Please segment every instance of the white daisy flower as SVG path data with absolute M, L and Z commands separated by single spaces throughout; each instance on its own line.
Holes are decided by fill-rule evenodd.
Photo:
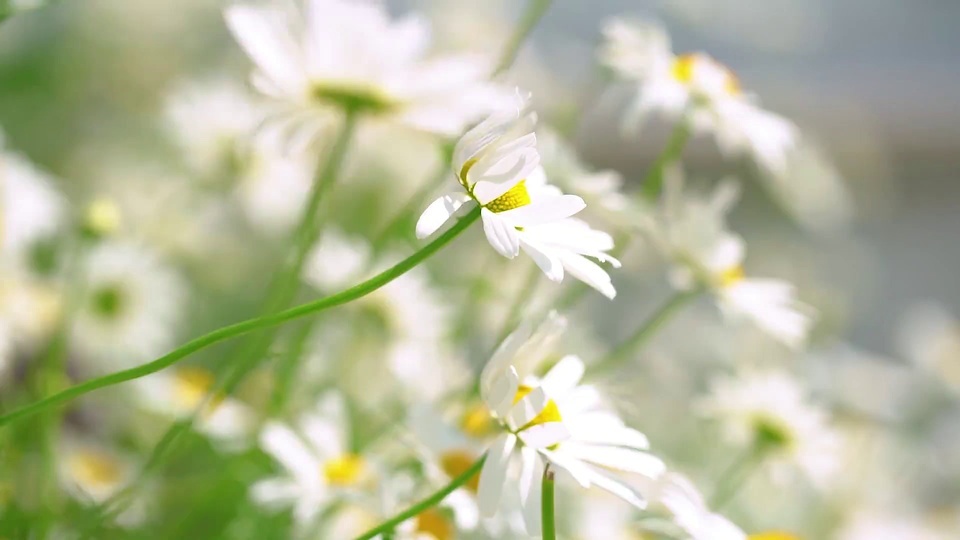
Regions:
M 552 281 L 560 282 L 566 271 L 611 298 L 616 295 L 608 274 L 587 256 L 619 267 L 619 263 L 605 252 L 613 248 L 613 239 L 605 233 L 591 229 L 586 223 L 569 218 L 585 208 L 584 200 L 577 196 L 562 194 L 557 188 L 547 185 L 545 175 L 539 167 L 540 157 L 535 147 L 536 139 L 533 129 L 536 119 L 533 113 L 525 114 L 526 99 L 518 95 L 512 107 L 500 110 L 472 129 L 456 144 L 453 157 L 454 172 L 464 191 L 442 196 L 431 204 L 420 217 L 416 227 L 418 239 L 430 236 L 449 220 L 459 214 L 465 203 L 473 201 L 480 205 L 484 232 L 491 246 L 503 256 L 513 260 L 523 249 Z
M 58 473 L 63 489 L 78 501 L 88 504 L 100 504 L 106 501 L 130 485 L 136 478 L 138 469 L 136 461 L 132 457 L 102 445 L 86 441 L 68 439 L 61 446 L 58 456 Z M 116 518 L 120 525 L 131 526 L 143 521 L 146 516 L 142 494 Z
M 247 218 L 256 228 L 269 234 L 278 235 L 286 233 L 294 227 L 300 218 L 303 207 L 313 184 L 317 160 L 316 153 L 305 150 L 291 150 L 286 147 L 281 136 L 277 132 L 266 131 L 258 134 L 252 140 L 245 166 L 239 172 L 236 194 L 240 207 Z
M 674 286 L 680 289 L 706 288 L 713 293 L 722 312 L 733 320 L 748 320 L 789 347 L 800 348 L 806 341 L 812 322 L 813 309 L 799 302 L 793 284 L 777 279 L 747 277 L 743 268 L 745 253 L 744 240 L 726 228 L 726 216 L 738 196 L 737 185 L 731 181 L 721 183 L 709 197 L 683 195 L 682 178 L 671 174 L 665 183 L 665 191 L 659 211 L 641 219 L 641 227 L 652 243 L 662 251 L 675 265 L 671 273 L 671 280 Z
M 369 267 L 372 256 L 372 248 L 363 238 L 348 236 L 331 226 L 326 228 L 319 242 L 308 255 L 304 270 L 304 280 L 321 291 L 339 291 L 358 282 L 362 278 Z
M 161 372 L 136 380 L 137 395 L 144 407 L 156 413 L 177 419 L 189 417 L 199 407 L 213 387 L 215 380 L 214 374 L 206 369 L 195 366 L 178 366 L 169 371 Z M 227 450 L 241 449 L 247 445 L 247 440 L 253 433 L 256 419 L 254 413 L 247 405 L 233 398 L 221 395 L 213 397 L 199 416 L 195 424 L 198 430 L 222 445 Z
M 802 387 L 797 380 L 785 372 L 770 371 L 745 373 L 738 377 L 726 376 L 716 379 L 711 386 L 711 393 L 697 404 L 698 410 L 703 414 L 720 422 L 725 436 L 731 443 L 756 448 L 776 483 L 782 483 L 788 480 L 792 471 L 799 470 L 821 489 L 839 473 L 842 444 L 841 434 L 829 425 L 829 415 L 825 410 L 809 402 Z
M 260 447 L 278 461 L 284 470 L 279 476 L 259 481 L 251 487 L 251 499 L 268 508 L 282 508 L 292 506 L 294 519 L 298 527 L 310 524 L 329 503 L 357 491 L 372 478 L 373 469 L 366 459 L 350 450 L 349 421 L 343 400 L 337 394 L 328 394 L 322 398 L 315 410 L 301 417 L 295 428 L 276 422 L 268 422 L 260 436 Z
M 30 255 L 38 242 L 53 236 L 66 224 L 66 202 L 55 187 L 56 181 L 19 154 L 0 149 L 0 260 L 5 264 L 17 264 L 25 268 L 30 268 Z
M 349 109 L 399 122 L 414 128 L 447 136 L 457 135 L 469 124 L 490 111 L 509 95 L 487 79 L 492 64 L 478 55 L 451 55 L 427 58 L 426 52 L 429 45 L 429 25 L 424 19 L 412 14 L 394 22 L 380 2 L 352 2 L 344 0 L 305 0 L 302 13 L 279 4 L 261 6 L 235 5 L 226 9 L 225 17 L 231 32 L 256 65 L 253 82 L 257 89 L 280 104 L 287 119 L 298 123 L 332 110 Z
M 176 87 L 168 98 L 166 105 L 166 120 L 174 140 L 179 146 L 191 170 L 202 180 L 211 182 L 233 174 L 242 169 L 247 156 L 252 135 L 263 117 L 264 112 L 241 87 L 228 80 L 212 80 L 199 82 L 194 81 L 183 83 Z
M 651 112 L 660 112 L 676 118 L 684 117 L 694 131 L 712 133 L 723 152 L 734 155 L 748 154 L 768 173 L 781 174 L 786 171 L 788 155 L 799 137 L 796 127 L 789 120 L 760 108 L 755 97 L 743 91 L 736 76 L 727 68 L 704 53 L 676 55 L 672 52 L 669 37 L 661 27 L 650 23 L 613 19 L 604 26 L 605 42 L 600 53 L 601 61 L 610 67 L 621 77 L 638 83 L 640 87 L 631 111 L 626 117 L 625 126 L 634 125 Z
M 158 355 L 172 346 L 175 333 L 175 326 L 181 315 L 185 299 L 185 285 L 180 276 L 164 264 L 151 252 L 133 245 L 116 242 L 100 243 L 87 254 L 83 263 L 85 282 L 77 313 L 71 327 L 71 341 L 85 357 L 93 361 L 109 363 L 135 364 Z
M 643 434 L 626 426 L 618 416 L 601 406 L 598 392 L 594 387 L 578 385 L 585 369 L 583 362 L 575 356 L 565 356 L 553 365 L 541 379 L 534 376 L 534 372 L 553 354 L 552 345 L 565 327 L 565 321 L 553 314 L 536 332 L 523 328 L 510 335 L 498 349 L 481 374 L 481 396 L 503 431 L 490 446 L 480 477 L 478 498 L 481 515 L 494 515 L 507 483 L 517 482 L 527 532 L 536 536 L 540 531 L 540 488 L 545 466 L 568 472 L 582 487 L 598 486 L 639 508 L 646 507 L 642 495 L 619 477 L 619 473 L 632 473 L 653 479 L 663 472 L 664 464 L 646 452 L 649 443 Z M 519 469 L 519 478 L 509 479 L 510 471 Z

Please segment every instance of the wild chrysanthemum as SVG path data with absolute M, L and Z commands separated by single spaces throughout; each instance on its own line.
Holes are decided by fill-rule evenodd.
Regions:
M 275 102 L 286 119 L 296 124 L 311 124 L 314 117 L 336 109 L 349 109 L 366 115 L 389 119 L 425 131 L 450 136 L 458 134 L 471 122 L 487 113 L 507 96 L 503 90 L 487 80 L 491 64 L 476 55 L 453 55 L 428 58 L 429 24 L 419 16 L 411 15 L 392 21 L 384 6 L 377 1 L 353 2 L 342 0 L 304 0 L 302 12 L 280 3 L 265 6 L 233 5 L 225 11 L 226 22 L 234 36 L 256 65 L 253 81 L 256 88 Z M 317 132 L 313 124 L 306 132 Z
M 522 328 L 507 338 L 481 373 L 481 396 L 502 431 L 490 446 L 480 477 L 478 500 L 482 516 L 496 513 L 503 491 L 508 485 L 519 490 L 527 531 L 535 536 L 540 530 L 540 488 L 545 466 L 567 472 L 583 487 L 595 486 L 610 492 L 636 507 L 643 508 L 646 504 L 640 493 L 619 476 L 626 472 L 653 479 L 663 472 L 664 464 L 646 451 L 649 443 L 643 434 L 626 426 L 615 413 L 604 407 L 596 388 L 578 385 L 585 369 L 582 361 L 575 356 L 565 356 L 553 364 L 542 378 L 534 375 L 553 355 L 552 345 L 566 325 L 562 318 L 552 315 L 538 330 Z
M 744 92 L 737 78 L 729 69 L 703 53 L 676 55 L 672 52 L 669 37 L 662 28 L 654 24 L 614 19 L 604 27 L 605 42 L 600 54 L 601 60 L 622 78 L 639 83 L 637 96 L 625 124 L 632 125 L 651 112 L 661 112 L 676 118 L 684 117 L 694 131 L 712 132 L 722 151 L 732 154 L 749 154 L 764 170 L 781 175 L 786 169 L 788 155 L 798 139 L 797 129 L 789 120 L 758 107 L 755 97 Z
M 664 187 L 665 191 L 659 210 L 641 220 L 641 227 L 653 244 L 660 249 L 674 265 L 670 276 L 674 286 L 681 289 L 701 287 L 712 292 L 725 316 L 735 320 L 747 319 L 789 347 L 798 348 L 804 344 L 813 321 L 811 308 L 797 301 L 794 286 L 782 280 L 748 277 L 744 271 L 745 245 L 743 239 L 726 228 L 726 216 L 737 197 L 737 186 L 731 182 L 722 182 L 708 198 L 683 193 L 682 180 L 678 177 L 669 177 Z
M 417 236 L 421 239 L 432 234 L 471 201 L 481 206 L 481 215 L 485 235 L 492 247 L 503 256 L 512 259 L 522 250 L 530 256 L 550 280 L 560 282 L 566 271 L 613 299 L 616 293 L 606 271 L 587 257 L 619 266 L 619 262 L 606 253 L 613 248 L 613 240 L 608 234 L 592 229 L 584 222 L 570 218 L 585 208 L 584 200 L 577 196 L 562 194 L 558 189 L 547 184 L 543 170 L 538 168 L 540 157 L 536 149 L 536 135 L 532 132 L 536 121 L 534 113 L 525 113 L 526 100 L 518 95 L 512 107 L 498 111 L 464 135 L 455 147 L 453 157 L 454 173 L 464 191 L 442 196 L 431 204 L 420 217 L 416 227 Z
M 785 372 L 771 371 L 747 373 L 738 377 L 724 376 L 713 381 L 711 393 L 697 404 L 701 413 L 720 422 L 725 435 L 732 443 L 753 448 L 777 482 L 785 481 L 793 470 L 799 470 L 815 484 L 822 487 L 832 480 L 839 470 L 842 439 L 839 433 L 829 425 L 829 416 L 825 410 L 809 402 L 799 382 Z

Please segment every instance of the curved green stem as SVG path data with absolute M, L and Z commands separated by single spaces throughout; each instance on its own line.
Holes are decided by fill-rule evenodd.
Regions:
M 414 254 L 381 273 L 359 284 L 333 295 L 272 314 L 247 320 L 224 327 L 194 339 L 175 350 L 151 362 L 84 382 L 53 395 L 0 416 L 0 426 L 34 415 L 50 407 L 69 401 L 92 391 L 136 379 L 157 372 L 202 349 L 225 340 L 262 328 L 267 328 L 356 300 L 384 286 L 416 266 L 439 250 L 469 227 L 480 215 L 480 207 L 475 207 L 449 229 Z
M 552 2 L 551 0 L 530 0 L 526 10 L 505 48 L 494 72 L 494 76 L 499 75 L 513 64 L 523 43 L 546 12 L 550 6 Z
M 594 375 L 608 371 L 613 368 L 644 344 L 684 305 L 699 294 L 699 290 L 676 292 L 648 318 L 635 331 L 597 363 L 589 367 L 589 374 Z
M 368 540 L 382 534 L 386 534 L 405 521 L 416 516 L 438 504 L 451 493 L 463 485 L 480 472 L 486 457 L 485 455 L 474 462 L 472 466 L 445 486 L 420 502 L 357 537 L 355 540 Z
M 764 445 L 755 445 L 740 455 L 720 476 L 716 484 L 716 489 L 710 499 L 710 506 L 713 511 L 719 511 L 734 497 L 756 469 L 762 464 L 765 451 Z
M 553 471 L 548 464 L 545 468 L 542 482 L 541 505 L 542 533 L 543 540 L 556 540 L 555 511 L 555 476 Z
M 641 186 L 641 195 L 649 200 L 655 200 L 659 195 L 662 189 L 664 173 L 667 166 L 671 163 L 679 159 L 691 135 L 691 131 L 685 116 L 677 122 L 664 150 L 657 158 L 645 177 Z

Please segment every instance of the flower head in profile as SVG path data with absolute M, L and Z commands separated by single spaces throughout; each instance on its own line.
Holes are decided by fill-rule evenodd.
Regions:
M 464 191 L 442 196 L 431 204 L 420 217 L 416 227 L 417 237 L 424 238 L 432 234 L 471 201 L 480 206 L 484 232 L 491 246 L 503 256 L 513 260 L 522 250 L 530 256 L 550 280 L 560 282 L 567 272 L 613 299 L 616 293 L 608 274 L 588 257 L 619 266 L 619 262 L 606 253 L 613 248 L 613 239 L 607 234 L 593 229 L 583 221 L 571 218 L 586 207 L 582 198 L 562 193 L 555 187 L 548 184 L 543 170 L 539 167 L 540 157 L 536 149 L 536 136 L 533 130 L 536 120 L 534 113 L 525 113 L 526 99 L 518 94 L 512 106 L 498 111 L 465 134 L 455 147 L 453 157 L 454 173 Z
M 336 109 L 347 109 L 371 116 L 387 118 L 424 131 L 449 136 L 457 135 L 470 123 L 487 113 L 508 94 L 487 79 L 491 65 L 484 58 L 473 55 L 451 55 L 428 58 L 429 24 L 414 14 L 392 21 L 384 5 L 376 1 L 354 2 L 343 0 L 304 0 L 302 10 L 289 9 L 289 5 L 279 2 L 262 6 L 237 4 L 226 9 L 225 18 L 234 37 L 257 66 L 252 79 L 257 89 L 277 103 L 288 120 L 296 124 L 311 123 L 317 116 Z M 316 132 L 316 124 L 306 131 Z
M 683 193 L 683 179 L 678 175 L 670 175 L 665 182 L 665 192 L 659 210 L 641 219 L 641 228 L 652 242 L 674 265 L 670 276 L 674 286 L 681 289 L 705 288 L 713 293 L 722 312 L 732 320 L 748 320 L 790 348 L 799 348 L 805 343 L 813 320 L 813 309 L 799 302 L 793 285 L 782 280 L 750 277 L 744 272 L 745 244 L 742 238 L 726 229 L 726 216 L 738 196 L 737 185 L 731 182 L 721 182 L 710 196 L 706 197 Z
M 620 476 L 630 472 L 646 478 L 655 478 L 663 472 L 664 464 L 646 451 L 649 445 L 644 434 L 626 426 L 618 416 L 603 405 L 597 389 L 579 384 L 584 372 L 584 364 L 578 357 L 570 355 L 555 361 L 553 345 L 565 327 L 565 320 L 553 314 L 536 330 L 521 328 L 509 336 L 498 349 L 481 374 L 480 386 L 482 398 L 499 426 L 500 434 L 491 444 L 480 475 L 478 498 L 481 515 L 495 514 L 506 485 L 515 482 L 520 494 L 522 512 L 528 533 L 535 535 L 540 531 L 540 488 L 545 466 L 567 473 L 584 488 L 596 486 L 639 508 L 646 506 L 643 497 Z M 545 364 L 550 367 L 542 377 L 536 375 Z M 520 473 L 513 479 L 511 471 Z
M 117 362 L 134 363 L 160 354 L 172 344 L 177 320 L 181 314 L 185 299 L 185 286 L 179 275 L 165 264 L 152 252 L 138 246 L 117 241 L 100 243 L 88 253 L 84 262 L 86 281 L 78 312 L 72 328 L 72 339 L 81 353 L 92 360 L 109 364 Z
M 816 485 L 822 487 L 832 480 L 838 472 L 842 439 L 839 433 L 830 426 L 827 412 L 809 401 L 798 381 L 785 372 L 770 371 L 746 373 L 738 377 L 725 376 L 713 381 L 711 392 L 696 405 L 703 414 L 720 422 L 726 436 L 732 443 L 752 447 L 757 451 L 770 471 L 775 481 L 784 482 L 793 470 L 799 470 Z
M 672 51 L 669 37 L 662 27 L 650 23 L 613 19 L 604 28 L 605 41 L 600 53 L 601 61 L 623 78 L 639 85 L 637 96 L 626 119 L 626 126 L 634 125 L 651 112 L 659 112 L 677 118 L 684 117 L 695 131 L 712 133 L 722 151 L 731 154 L 748 154 L 765 170 L 778 175 L 786 171 L 788 155 L 798 139 L 797 129 L 789 120 L 760 108 L 753 96 L 743 91 L 737 78 L 728 68 L 704 53 L 675 55 Z
M 301 526 L 308 525 L 324 508 L 327 504 L 342 495 L 360 490 L 372 479 L 373 468 L 366 458 L 350 450 L 349 422 L 344 402 L 340 395 L 331 393 L 323 396 L 314 410 L 301 417 L 295 427 L 276 422 L 268 422 L 260 436 L 260 447 L 281 465 L 283 473 L 275 477 L 259 481 L 252 486 L 251 497 L 258 503 L 268 508 L 293 507 L 294 521 Z
M 681 474 L 672 472 L 662 475 L 655 485 L 652 497 L 656 504 L 668 512 L 676 526 L 683 530 L 690 540 L 798 540 L 797 536 L 781 532 L 767 532 L 749 535 L 725 517 L 711 510 L 702 494 L 692 482 Z

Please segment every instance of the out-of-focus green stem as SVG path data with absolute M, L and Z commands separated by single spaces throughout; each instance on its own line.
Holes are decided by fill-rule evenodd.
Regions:
M 98 389 L 133 380 L 159 371 L 176 363 L 192 353 L 225 340 L 256 330 L 274 326 L 356 300 L 382 287 L 421 263 L 460 234 L 480 217 L 480 207 L 475 207 L 452 227 L 414 254 L 381 273 L 355 286 L 330 296 L 269 315 L 254 318 L 221 328 L 197 338 L 156 360 L 130 369 L 120 371 L 79 384 L 53 395 L 0 416 L 0 426 L 25 418 Z
M 722 473 L 717 481 L 715 490 L 710 499 L 711 510 L 720 511 L 736 495 L 755 470 L 763 463 L 763 459 L 766 453 L 766 446 L 759 444 L 749 448 L 744 452 Z
M 314 320 L 307 320 L 294 330 L 288 341 L 287 349 L 280 358 L 276 366 L 274 378 L 275 382 L 268 407 L 267 417 L 275 416 L 281 412 L 286 403 L 297 372 L 298 364 L 314 326 Z
M 505 47 L 493 75 L 498 75 L 513 65 L 521 47 L 537 24 L 552 4 L 552 0 L 530 0 L 522 17 L 514 32 Z
M 556 540 L 555 511 L 555 475 L 549 464 L 545 467 L 542 481 L 541 504 L 542 534 L 543 540 Z
M 662 189 L 664 173 L 668 166 L 679 159 L 690 137 L 691 133 L 688 121 L 685 117 L 679 120 L 674 128 L 665 148 L 648 171 L 641 186 L 641 195 L 651 201 L 656 200 Z
M 425 499 L 359 536 L 354 540 L 368 540 L 382 534 L 388 533 L 405 521 L 416 516 L 438 504 L 451 493 L 464 484 L 480 472 L 480 471 L 487 456 L 483 456 L 475 462 L 459 476 L 455 478 L 448 484 Z
M 598 362 L 589 367 L 589 375 L 595 375 L 606 372 L 615 367 L 634 353 L 643 345 L 683 306 L 695 297 L 699 292 L 698 290 L 677 292 L 672 296 L 649 317 L 629 336 Z

